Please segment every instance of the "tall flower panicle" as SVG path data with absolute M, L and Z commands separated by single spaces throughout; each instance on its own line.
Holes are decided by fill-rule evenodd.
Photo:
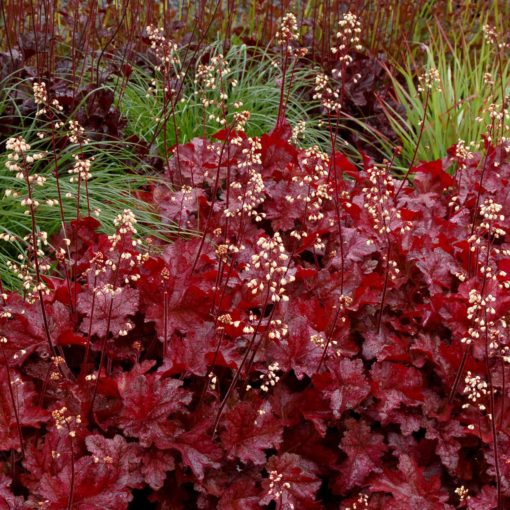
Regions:
M 178 52 L 178 47 L 176 43 L 166 37 L 162 28 L 160 28 L 150 25 L 145 28 L 150 41 L 150 46 L 158 58 L 159 62 L 156 68 L 157 71 L 161 71 L 163 67 L 176 70 L 180 68 L 181 64 Z
M 331 52 L 336 60 L 337 64 L 332 71 L 330 76 L 324 73 L 318 73 L 315 79 L 315 85 L 313 99 L 319 100 L 324 109 L 329 113 L 334 113 L 338 114 L 342 108 L 342 103 L 344 87 L 343 82 L 345 80 L 347 70 L 353 61 L 353 52 L 363 50 L 360 40 L 361 24 L 358 18 L 355 14 L 348 12 L 340 20 L 338 24 L 338 30 L 335 37 L 335 41 L 331 48 Z M 357 73 L 351 77 L 352 83 L 357 83 L 361 76 Z
M 370 163 L 366 169 L 368 180 L 367 186 L 363 187 L 364 199 L 364 206 L 372 220 L 375 232 L 380 235 L 388 235 L 395 228 L 399 228 L 401 233 L 410 230 L 411 226 L 409 222 L 402 221 L 402 214 L 399 209 L 395 206 L 395 186 L 394 179 L 390 174 L 388 164 L 377 166 Z
M 352 63 L 353 59 L 349 52 L 355 50 L 360 52 L 363 48 L 360 41 L 361 27 L 361 23 L 356 15 L 351 12 L 346 12 L 338 22 L 338 30 L 336 34 L 336 40 L 335 45 L 331 48 L 332 53 L 338 57 L 339 61 L 348 65 Z
M 252 217 L 258 222 L 262 221 L 265 216 L 265 214 L 257 209 L 265 201 L 265 188 L 263 179 L 260 171 L 260 167 L 262 163 L 261 156 L 262 145 L 258 139 L 248 139 L 247 146 L 242 149 L 243 158 L 237 165 L 242 171 L 239 179 L 233 180 L 230 184 L 230 188 L 233 198 L 232 203 L 224 209 L 223 213 L 225 217 L 239 217 L 243 215 L 247 217 Z
M 175 105 L 179 99 L 182 88 L 182 81 L 185 76 L 180 56 L 178 45 L 172 40 L 166 36 L 164 30 L 153 25 L 146 26 L 146 32 L 150 42 L 150 46 L 156 58 L 156 62 L 154 66 L 155 75 L 152 79 L 146 93 L 146 97 L 149 98 L 156 96 L 159 92 L 163 98 L 163 115 L 166 116 L 166 109 L 169 103 Z M 161 121 L 161 117 L 155 117 L 157 122 Z
M 479 212 L 481 220 L 468 240 L 470 251 L 479 263 L 477 264 L 480 279 L 486 283 L 469 290 L 469 305 L 467 309 L 467 318 L 470 323 L 466 333 L 460 341 L 467 345 L 487 336 L 492 339 L 491 343 L 494 349 L 500 344 L 497 342 L 498 328 L 495 318 L 496 314 L 497 291 L 510 287 L 510 282 L 505 271 L 499 268 L 497 259 L 502 250 L 494 245 L 494 241 L 500 240 L 506 236 L 506 231 L 502 226 L 506 216 L 502 213 L 503 206 L 489 197 L 480 205 Z
M 292 13 L 287 13 L 282 18 L 278 29 L 276 33 L 276 43 L 280 46 L 287 57 L 304 57 L 307 53 L 307 49 L 299 46 L 298 42 L 300 37 L 296 16 Z
M 219 53 L 212 57 L 207 64 L 199 64 L 197 68 L 194 81 L 198 88 L 196 93 L 201 103 L 208 113 L 208 119 L 222 126 L 227 126 L 227 117 L 229 106 L 228 102 L 230 93 L 238 84 L 237 80 L 229 78 L 232 71 L 226 59 L 223 54 Z M 242 112 L 234 118 L 234 129 L 240 129 L 247 121 L 249 117 L 249 112 Z M 235 102 L 233 105 L 236 110 L 242 107 L 242 102 Z
M 46 177 L 32 170 L 33 164 L 47 155 L 43 152 L 33 152 L 30 145 L 20 136 L 6 140 L 6 147 L 8 151 L 6 168 L 15 173 L 17 181 L 21 182 L 18 190 L 6 189 L 5 197 L 19 198 L 21 206 L 25 208 L 24 213 L 32 219 L 32 231 L 21 239 L 27 250 L 27 254 L 18 256 L 20 263 L 8 262 L 9 270 L 23 281 L 23 287 L 28 293 L 31 300 L 35 300 L 37 296 L 48 292 L 47 286 L 40 274 L 50 269 L 50 265 L 41 261 L 45 254 L 44 249 L 48 244 L 48 233 L 37 228 L 36 212 L 41 204 L 34 196 L 34 186 L 43 187 L 47 181 Z M 33 266 L 35 262 L 35 275 Z
M 276 39 L 279 45 L 289 48 L 289 51 L 292 51 L 291 43 L 297 41 L 299 38 L 299 33 L 298 29 L 297 20 L 293 13 L 286 13 L 282 19 L 278 30 L 276 34 Z

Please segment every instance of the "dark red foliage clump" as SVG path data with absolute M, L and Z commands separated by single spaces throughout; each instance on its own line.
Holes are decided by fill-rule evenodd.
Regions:
M 505 148 L 487 146 L 484 154 L 463 159 L 454 151 L 442 161 L 419 164 L 412 172 L 412 186 L 393 179 L 386 167 L 375 167 L 367 157 L 361 170 L 338 154 L 331 158 L 315 149 L 301 149 L 290 143 L 290 130 L 284 125 L 257 140 L 226 130 L 210 142 L 198 139 L 176 148 L 167 170 L 173 189 L 152 189 L 152 198 L 165 220 L 199 236 L 185 236 L 166 246 L 140 247 L 129 213 L 120 216 L 117 236 L 100 235 L 97 221 L 83 218 L 69 226 L 70 250 L 48 283 L 43 303 L 13 294 L 3 295 L 0 324 L 0 451 L 0 508 L 91 509 L 143 508 L 220 510 L 361 508 L 387 510 L 487 509 L 510 506 L 510 453 L 508 316 L 510 312 L 510 219 L 503 215 L 510 209 L 510 166 Z

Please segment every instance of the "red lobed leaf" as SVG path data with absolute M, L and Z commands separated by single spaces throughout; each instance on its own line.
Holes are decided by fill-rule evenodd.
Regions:
M 244 402 L 238 404 L 226 413 L 223 422 L 224 429 L 220 435 L 223 446 L 229 459 L 237 458 L 244 463 L 252 462 L 258 465 L 266 464 L 266 450 L 272 448 L 278 448 L 282 440 L 282 424 L 276 420 L 269 405 L 262 405 L 258 407 L 256 402 Z
M 97 335 L 102 337 L 109 333 L 115 336 L 121 331 L 126 329 L 129 317 L 134 315 L 138 310 L 139 293 L 137 289 L 126 287 L 118 287 L 116 291 L 111 291 L 107 288 L 94 290 L 90 289 L 83 292 L 78 296 L 77 305 L 77 310 L 85 316 L 81 324 L 80 328 L 83 333 L 88 334 L 90 328 L 91 335 Z
M 340 418 L 343 413 L 347 410 L 354 410 L 369 395 L 370 389 L 369 383 L 363 367 L 363 363 L 359 360 L 341 359 L 328 362 L 326 372 L 314 375 L 312 379 L 315 387 L 321 391 L 329 398 L 331 409 L 336 417 Z
M 407 510 L 410 508 L 420 508 L 426 510 L 443 510 L 451 509 L 451 506 L 446 504 L 449 495 L 442 489 L 440 477 L 434 475 L 426 476 L 423 469 L 408 455 L 401 454 L 399 460 L 398 471 L 394 471 L 390 469 L 386 468 L 382 475 L 376 475 L 371 484 L 371 490 L 390 493 L 393 497 L 392 501 L 387 503 L 386 509 L 391 510 Z
M 346 422 L 346 430 L 342 438 L 340 445 L 341 449 L 347 454 L 347 458 L 340 466 L 340 474 L 334 485 L 338 494 L 343 494 L 351 490 L 355 487 L 362 487 L 367 477 L 372 473 L 380 473 L 382 469 L 381 457 L 387 450 L 383 435 L 372 431 L 370 426 L 364 421 L 357 421 L 349 418 Z
M 137 438 L 142 446 L 149 447 L 153 444 L 163 447 L 173 438 L 168 435 L 174 433 L 175 426 L 169 421 L 169 416 L 173 413 L 186 411 L 185 407 L 191 400 L 190 392 L 182 388 L 183 382 L 172 378 L 163 377 L 158 373 L 145 373 L 151 368 L 152 364 L 147 362 L 133 368 L 130 372 L 124 373 L 117 377 L 117 384 L 123 407 L 116 420 L 119 427 L 123 429 L 126 435 Z

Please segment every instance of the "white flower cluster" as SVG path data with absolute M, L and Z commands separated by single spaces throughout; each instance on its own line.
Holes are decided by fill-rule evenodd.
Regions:
M 268 495 L 272 497 L 277 500 L 281 498 L 284 492 L 285 491 L 291 488 L 291 484 L 283 480 L 283 475 L 272 469 L 269 473 L 269 481 L 270 479 Z M 295 510 L 295 506 L 293 503 L 289 503 L 289 510 Z
M 280 377 L 276 374 L 280 369 L 279 362 L 273 362 L 268 366 L 268 370 L 266 374 L 261 374 L 260 377 L 261 383 L 261 387 L 260 387 L 262 391 L 267 393 L 271 387 L 275 386 L 278 381 L 279 381 Z
M 500 247 L 499 243 L 494 243 L 494 240 L 501 239 L 505 237 L 507 233 L 502 224 L 505 220 L 505 216 L 502 212 L 503 206 L 497 203 L 491 198 L 486 198 L 480 207 L 481 222 L 476 227 L 472 235 L 468 239 L 471 253 L 477 253 L 478 263 L 478 272 L 487 280 L 491 280 L 498 283 L 499 288 L 510 288 L 510 281 L 506 272 L 499 269 L 495 257 L 501 255 L 506 256 L 510 256 L 510 250 Z
M 265 199 L 265 185 L 258 167 L 262 164 L 261 157 L 261 151 L 262 147 L 260 141 L 256 139 L 248 139 L 248 147 L 243 149 L 244 160 L 238 164 L 239 169 L 248 168 L 248 179 L 245 184 L 239 181 L 233 181 L 230 185 L 230 191 L 236 200 L 233 205 L 225 209 L 223 213 L 227 218 L 244 215 L 252 216 L 258 223 L 265 217 L 265 213 L 259 213 L 257 209 Z
M 209 372 L 208 375 L 209 382 L 209 386 L 212 391 L 215 391 L 217 383 L 217 377 L 213 372 Z
M 180 64 L 180 60 L 178 56 L 178 47 L 176 43 L 169 40 L 165 37 L 163 29 L 155 27 L 152 25 L 148 25 L 146 29 L 151 45 L 151 49 L 153 50 L 160 61 L 161 65 L 169 64 L 178 65 Z M 161 66 L 157 66 L 155 70 L 159 71 L 161 70 Z
M 289 51 L 292 51 L 292 47 L 288 45 L 292 42 L 297 41 L 299 37 L 299 33 L 298 29 L 297 20 L 293 12 L 285 14 L 280 23 L 279 29 L 276 33 L 276 39 L 277 43 L 281 46 L 287 46 Z
M 492 26 L 488 24 L 484 24 L 482 28 L 485 40 L 491 45 L 495 48 L 501 50 L 507 49 L 509 47 L 508 43 L 503 40 L 498 33 L 496 29 Z
M 39 106 L 45 104 L 48 100 L 46 85 L 44 82 L 34 82 L 33 84 L 33 88 L 34 100 L 35 104 Z
M 6 143 L 6 148 L 9 152 L 7 156 L 6 168 L 11 171 L 16 172 L 16 178 L 20 180 L 24 180 L 28 179 L 29 182 L 37 181 L 37 177 L 33 176 L 29 178 L 28 173 L 29 165 L 45 157 L 46 153 L 42 152 L 29 154 L 31 147 L 22 136 L 11 138 L 9 138 Z M 44 185 L 44 180 L 40 182 Z M 41 184 L 38 181 L 37 184 Z
M 117 232 L 108 237 L 112 244 L 110 250 L 113 251 L 121 240 L 128 234 L 134 235 L 138 232 L 135 226 L 137 222 L 135 215 L 130 209 L 125 209 L 122 213 L 116 216 L 114 220 L 114 224 L 117 228 Z M 132 254 L 128 251 L 124 251 L 121 255 L 121 260 L 129 260 L 129 264 L 133 267 L 135 263 L 132 259 Z M 131 245 L 135 247 L 141 245 L 142 241 L 139 239 L 131 239 Z M 113 261 L 107 259 L 106 264 L 113 265 Z M 138 254 L 137 261 L 141 260 L 142 255 Z
M 325 109 L 330 112 L 336 112 L 340 111 L 342 106 L 340 100 L 340 95 L 338 91 L 333 88 L 327 75 L 319 72 L 315 78 L 315 83 L 313 99 L 318 100 Z
M 147 25 L 146 30 L 151 44 L 151 48 L 154 50 L 158 49 L 161 45 L 165 43 L 166 39 L 164 35 L 164 32 L 162 28 L 159 28 L 152 25 Z
M 349 52 L 349 51 L 353 50 L 361 51 L 363 47 L 360 42 L 361 24 L 357 16 L 350 12 L 346 12 L 338 22 L 338 31 L 336 34 L 336 45 L 332 47 L 331 52 L 334 54 L 338 55 L 338 61 L 347 65 L 352 63 L 353 59 Z
M 469 499 L 469 490 L 462 485 L 461 486 L 456 488 L 454 492 L 456 493 L 459 498 L 459 501 L 462 502 L 468 499 Z
M 336 68 L 332 70 L 332 77 L 336 80 L 342 80 L 344 77 L 345 70 L 353 61 L 352 50 L 360 51 L 362 48 L 360 41 L 361 25 L 357 16 L 348 11 L 340 20 L 338 24 L 339 28 L 336 34 L 336 41 L 331 50 L 332 54 L 336 57 L 338 64 Z M 338 113 L 342 108 L 340 90 L 332 84 L 330 79 L 325 73 L 319 73 L 315 78 L 315 83 L 313 99 L 319 100 L 324 108 L 329 112 L 334 112 Z M 356 73 L 352 78 L 353 82 L 357 83 L 361 76 Z
M 76 436 L 76 431 L 71 427 L 77 425 L 79 426 L 82 422 L 81 417 L 79 414 L 75 416 L 67 414 L 68 410 L 66 406 L 52 411 L 52 416 L 55 422 L 56 429 L 59 430 L 66 428 L 68 431 L 68 435 L 73 438 Z
M 31 208 L 34 210 L 39 206 L 39 202 L 32 198 L 32 193 L 31 186 L 34 184 L 38 186 L 43 186 L 46 181 L 46 177 L 42 175 L 29 173 L 30 165 L 36 161 L 44 158 L 46 154 L 42 152 L 29 154 L 30 145 L 21 137 L 7 139 L 6 148 L 11 151 L 8 155 L 8 160 L 6 164 L 6 168 L 11 171 L 16 172 L 16 178 L 25 182 L 27 186 L 28 196 L 21 199 L 21 205 Z M 19 196 L 19 193 L 7 188 L 4 195 L 16 197 Z M 24 214 L 31 214 L 30 210 L 26 210 Z
M 257 316 L 257 315 L 252 312 L 250 312 L 249 316 L 248 321 L 243 328 L 243 334 L 250 335 L 254 333 L 256 331 L 253 325 L 256 322 L 260 322 Z
M 245 110 L 240 112 L 234 112 L 233 117 L 233 125 L 232 129 L 234 130 L 243 131 L 251 115 L 250 111 Z M 242 142 L 242 138 L 235 137 L 231 140 L 234 145 L 238 145 Z M 242 103 L 236 103 L 239 104 L 242 106 Z
M 49 295 L 50 291 L 42 279 L 38 282 L 32 271 L 32 264 L 22 263 L 17 264 L 11 261 L 7 261 L 7 266 L 10 272 L 11 272 L 24 283 L 21 284 L 25 290 L 30 293 L 27 297 L 27 302 L 34 302 L 38 291 Z M 46 264 L 39 264 L 39 269 L 41 272 L 49 270 L 50 266 Z M 41 250 L 37 250 L 37 256 L 40 257 L 45 254 Z M 23 259 L 24 255 L 20 255 L 19 258 Z
M 430 91 L 437 90 L 435 91 L 441 92 L 441 81 L 439 71 L 435 68 L 430 68 L 425 71 L 419 78 L 419 82 L 418 89 L 419 92 Z
M 269 324 L 268 338 L 272 340 L 280 340 L 287 336 L 288 332 L 288 325 L 280 319 L 272 319 Z
M 217 326 L 217 329 L 223 329 L 227 325 L 231 325 L 235 327 L 237 327 L 240 325 L 240 321 L 233 321 L 232 316 L 228 313 L 221 315 L 217 317 L 217 322 L 221 324 Z
M 216 246 L 215 253 L 217 258 L 224 263 L 227 263 L 230 255 L 236 254 L 245 249 L 245 245 L 240 245 L 239 247 L 232 243 L 223 243 Z
M 257 242 L 258 252 L 251 256 L 251 263 L 246 266 L 247 271 L 252 268 L 258 271 L 262 270 L 263 274 L 262 278 L 253 278 L 246 284 L 253 294 L 257 294 L 267 289 L 271 302 L 276 303 L 290 300 L 285 293 L 286 286 L 295 280 L 294 275 L 287 275 L 288 269 L 288 256 L 280 234 L 277 231 L 272 238 L 264 236 L 259 238 Z
M 195 83 L 201 88 L 196 92 L 200 97 L 201 102 L 205 109 L 211 106 L 215 106 L 221 109 L 223 114 L 225 113 L 224 104 L 228 100 L 227 85 L 228 85 L 227 78 L 231 71 L 227 61 L 222 54 L 218 54 L 210 58 L 209 64 L 199 64 L 196 72 Z M 214 121 L 225 127 L 227 121 L 224 114 L 222 117 L 219 113 L 210 112 L 208 118 Z M 237 80 L 230 80 L 230 86 L 234 89 L 237 85 Z
M 474 154 L 470 149 L 474 149 L 476 144 L 474 142 L 466 143 L 463 139 L 459 139 L 455 146 L 455 157 L 461 160 L 460 168 L 464 168 L 468 162 L 474 158 Z
M 151 48 L 154 52 L 158 62 L 154 67 L 155 72 L 162 72 L 164 81 L 163 89 L 167 98 L 169 93 L 176 98 L 177 90 L 171 85 L 173 77 L 177 80 L 182 80 L 185 74 L 182 68 L 181 62 L 178 51 L 178 47 L 176 43 L 166 38 L 163 29 L 150 25 L 145 28 L 150 41 Z M 151 86 L 147 89 L 146 97 L 152 97 L 156 92 L 158 85 L 156 78 L 151 79 Z
M 492 357 L 498 357 L 502 359 L 504 363 L 510 364 L 510 347 L 508 344 L 508 326 L 506 318 L 500 318 L 497 322 L 497 324 L 489 328 L 488 332 L 489 344 L 489 355 Z
M 370 186 L 362 189 L 365 198 L 364 207 L 372 218 L 374 228 L 378 234 L 387 234 L 391 232 L 390 225 L 391 219 L 399 213 L 391 204 L 393 200 L 394 192 L 393 180 L 385 166 L 378 167 L 371 165 L 367 170 Z
M 292 133 L 290 141 L 295 145 L 298 145 L 300 139 L 301 140 L 304 136 L 304 134 L 306 130 L 306 121 L 300 120 L 292 127 Z
M 482 296 L 477 289 L 471 289 L 469 293 L 469 303 L 470 305 L 467 310 L 467 317 L 474 325 L 468 328 L 467 335 L 461 339 L 461 342 L 468 345 L 480 338 L 481 333 L 485 333 L 486 329 L 494 327 L 494 322 L 488 319 L 488 316 L 493 315 L 497 312 L 492 304 L 496 302 L 496 298 L 491 294 L 487 294 L 486 296 Z
M 310 337 L 310 341 L 322 351 L 328 346 L 328 351 L 332 350 L 335 355 L 341 356 L 341 351 L 338 347 L 338 340 L 330 340 L 328 345 L 327 339 L 323 336 L 325 335 L 318 333 L 320 334 L 315 334 Z
M 60 356 L 56 355 L 58 356 L 52 356 L 51 359 L 52 363 L 52 367 L 50 371 L 50 380 L 57 381 L 61 379 L 61 366 L 66 365 L 66 361 L 64 357 Z
M 361 494 L 357 497 L 359 498 L 354 502 L 352 507 L 349 507 L 344 510 L 368 510 L 369 498 L 367 494 Z
M 506 231 L 494 225 L 495 222 L 502 222 L 505 220 L 505 216 L 501 212 L 503 208 L 501 204 L 494 202 L 493 198 L 487 198 L 480 207 L 480 213 L 483 219 L 483 220 L 480 224 L 480 228 L 484 229 L 487 233 L 497 239 L 505 236 Z
M 325 200 L 332 200 L 332 190 L 327 180 L 329 172 L 329 156 L 324 152 L 320 150 L 316 145 L 305 150 L 302 164 L 306 166 L 311 167 L 312 173 L 307 173 L 302 177 L 294 176 L 292 180 L 298 183 L 300 187 L 309 187 L 309 192 L 307 196 L 297 195 L 307 203 L 310 210 L 308 220 L 313 222 L 322 220 L 324 216 L 321 211 Z
M 68 135 L 69 139 L 72 143 L 83 145 L 88 144 L 90 140 L 84 136 L 84 128 L 80 125 L 78 121 L 74 120 L 69 120 L 69 131 Z
M 125 209 L 122 213 L 116 216 L 114 220 L 114 225 L 119 229 L 119 233 L 124 234 L 129 233 L 127 232 L 134 233 L 138 232 L 134 226 L 137 222 L 136 218 L 133 212 L 129 209 Z
M 463 392 L 469 402 L 462 405 L 463 408 L 465 409 L 472 405 L 482 411 L 486 411 L 486 407 L 483 401 L 484 397 L 488 394 L 488 387 L 487 382 L 483 380 L 479 375 L 473 375 L 470 370 L 466 374 L 464 381 L 466 385 Z
M 52 107 L 54 111 L 58 112 L 62 112 L 63 108 L 60 104 L 57 98 L 55 98 L 49 103 L 47 90 L 45 82 L 36 82 L 36 80 L 33 84 L 33 89 L 34 101 L 37 107 L 36 117 L 40 116 L 47 113 L 47 107 Z M 62 123 L 58 121 L 54 124 L 56 128 L 60 127 Z M 42 139 L 41 133 L 37 134 Z
M 71 176 L 70 181 L 71 183 L 76 182 L 81 182 L 88 181 L 92 175 L 90 171 L 91 165 L 94 158 L 87 159 L 83 159 L 78 155 L 73 155 L 75 161 L 73 166 L 68 172 Z
M 494 142 L 494 136 L 497 135 L 497 144 L 501 144 L 506 153 L 510 153 L 510 147 L 508 144 L 510 140 L 508 136 L 510 129 L 509 95 L 507 96 L 499 103 L 491 103 L 482 110 L 482 113 L 475 120 L 480 123 L 486 122 L 485 128 L 487 132 L 485 136 L 488 142 Z M 494 167 L 497 167 L 501 164 L 500 161 L 494 161 Z

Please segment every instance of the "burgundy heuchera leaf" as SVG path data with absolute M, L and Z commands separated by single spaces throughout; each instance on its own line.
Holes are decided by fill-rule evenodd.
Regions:
M 154 444 L 163 446 L 171 440 L 171 434 L 175 433 L 175 428 L 169 420 L 169 416 L 173 413 L 185 411 L 185 406 L 191 401 L 191 394 L 182 388 L 182 381 L 164 377 L 157 373 L 145 373 L 152 367 L 149 362 L 134 369 L 130 372 L 122 374 L 117 380 L 119 393 L 122 400 L 123 407 L 117 419 L 117 424 L 129 436 L 138 438 L 142 446 L 148 447 Z
M 336 482 L 336 486 L 339 493 L 343 493 L 357 486 L 362 486 L 367 477 L 371 474 L 381 472 L 381 458 L 387 449 L 381 434 L 372 431 L 369 425 L 366 422 L 350 419 L 346 421 L 347 430 L 342 438 L 340 445 L 341 449 L 347 454 L 347 458 L 340 466 L 340 474 L 339 478 Z
M 258 408 L 251 402 L 245 402 L 236 406 L 225 415 L 224 428 L 221 437 L 228 458 L 237 458 L 245 463 L 252 462 L 260 465 L 266 463 L 266 455 L 264 451 L 273 447 L 278 447 L 281 442 L 282 427 L 272 414 L 270 406 L 262 406 Z

